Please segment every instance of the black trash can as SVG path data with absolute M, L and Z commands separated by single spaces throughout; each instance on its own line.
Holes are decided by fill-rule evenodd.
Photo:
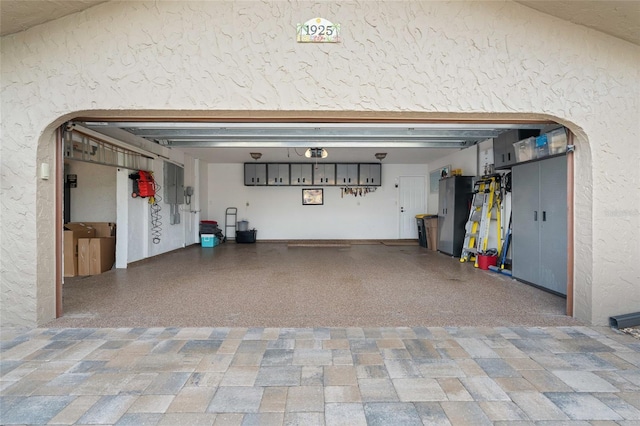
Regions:
M 419 245 L 422 247 L 427 248 L 427 236 L 425 226 L 424 218 L 425 214 L 418 214 L 420 215 L 416 215 L 416 220 L 417 224 L 418 234 Z

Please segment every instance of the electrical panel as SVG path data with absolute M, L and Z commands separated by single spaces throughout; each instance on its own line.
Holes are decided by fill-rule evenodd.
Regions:
M 172 163 L 166 162 L 164 164 L 164 202 L 168 204 L 184 204 L 184 169 L 181 167 Z

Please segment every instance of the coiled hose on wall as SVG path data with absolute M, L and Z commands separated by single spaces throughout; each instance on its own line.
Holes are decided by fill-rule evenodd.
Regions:
M 150 199 L 150 210 L 151 228 L 151 232 L 152 242 L 155 244 L 159 244 L 161 240 L 162 229 L 161 225 L 161 220 L 162 216 L 160 215 L 161 207 L 158 203 L 163 200 L 159 194 L 161 187 L 159 184 L 155 183 L 155 195 L 152 202 Z

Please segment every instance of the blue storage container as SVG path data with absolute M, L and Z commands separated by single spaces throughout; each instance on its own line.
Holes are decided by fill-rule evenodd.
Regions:
M 213 234 L 203 234 L 200 236 L 201 240 L 201 246 L 204 247 L 215 247 L 218 243 L 218 241 L 217 237 Z

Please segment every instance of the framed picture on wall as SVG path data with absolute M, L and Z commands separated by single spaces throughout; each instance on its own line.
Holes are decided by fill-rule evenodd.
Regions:
M 314 189 L 302 189 L 302 205 L 323 205 L 323 188 L 316 188 Z
M 447 165 L 434 170 L 429 174 L 429 181 L 430 193 L 438 193 L 439 181 L 441 178 L 449 176 L 451 172 L 451 166 Z

